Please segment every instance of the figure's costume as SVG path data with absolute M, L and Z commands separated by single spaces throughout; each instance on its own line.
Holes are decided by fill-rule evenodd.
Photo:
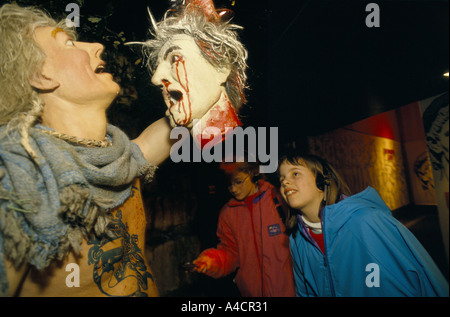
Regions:
M 290 236 L 290 245 L 294 263 L 294 272 L 297 296 L 307 297 L 318 296 L 370 297 L 405 296 L 449 296 L 448 283 L 430 256 L 412 233 L 392 216 L 390 211 L 374 188 L 369 187 L 362 192 L 325 207 L 322 213 L 322 225 L 324 245 L 323 253 L 300 216 L 297 234 Z
M 94 148 L 74 145 L 40 131 L 48 128 L 41 125 L 37 125 L 30 129 L 30 145 L 38 156 L 34 162 L 19 143 L 20 137 L 17 132 L 5 133 L 6 126 L 0 127 L 0 171 L 0 290 L 5 291 L 8 286 L 5 274 L 4 260 L 7 259 L 17 266 L 22 263 L 29 263 L 39 270 L 45 268 L 55 259 L 63 259 L 72 248 L 76 253 L 80 251 L 83 238 L 92 237 L 95 231 L 95 237 L 114 239 L 118 232 L 111 211 L 121 205 L 133 194 L 132 187 L 137 177 L 144 176 L 151 180 L 156 167 L 147 162 L 137 145 L 131 142 L 121 130 L 111 125 L 107 125 L 107 134 L 113 143 L 110 147 Z

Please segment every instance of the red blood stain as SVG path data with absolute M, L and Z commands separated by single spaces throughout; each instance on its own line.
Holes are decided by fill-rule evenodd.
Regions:
M 198 144 L 200 144 L 202 149 L 205 148 L 209 148 L 217 144 L 219 142 L 209 142 L 214 139 L 215 135 L 211 135 L 203 134 L 204 130 L 209 127 L 215 127 L 221 130 L 222 136 L 220 142 L 224 141 L 226 137 L 226 128 L 232 128 L 227 132 L 230 133 L 235 127 L 243 125 L 237 116 L 237 115 L 229 100 L 227 98 L 225 106 L 220 104 L 214 107 L 209 111 L 205 126 L 202 126 L 202 133 L 197 136 Z

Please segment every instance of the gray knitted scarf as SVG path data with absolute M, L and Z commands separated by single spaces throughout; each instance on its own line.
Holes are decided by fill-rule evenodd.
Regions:
M 143 176 L 148 182 L 152 178 L 156 167 L 147 162 L 139 148 L 117 127 L 108 124 L 107 133 L 112 141 L 112 146 L 104 148 L 91 148 L 73 145 L 39 130 L 48 128 L 37 124 L 30 132 L 30 143 L 38 158 L 32 160 L 18 141 L 18 133 L 11 133 L 5 136 L 5 127 L 0 127 L 0 166 L 0 293 L 7 288 L 4 263 L 5 257 L 17 267 L 26 261 L 39 269 L 47 267 L 53 259 L 63 259 L 72 248 L 77 253 L 80 249 L 83 238 L 92 234 L 101 235 L 107 234 L 107 227 L 110 211 L 124 202 L 130 196 L 132 184 L 136 177 Z

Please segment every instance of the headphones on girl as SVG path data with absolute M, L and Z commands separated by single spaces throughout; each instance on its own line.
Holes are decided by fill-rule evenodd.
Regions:
M 316 178 L 316 185 L 318 189 L 324 192 L 324 200 L 326 204 L 327 188 L 330 184 L 332 177 L 331 169 L 326 161 L 322 159 L 317 157 L 318 162 L 319 162 L 322 167 L 322 171 L 321 173 L 318 169 L 316 172 L 317 173 Z
M 261 178 L 261 174 L 259 173 L 256 174 L 251 177 L 251 182 L 255 184 L 259 184 L 258 183 Z

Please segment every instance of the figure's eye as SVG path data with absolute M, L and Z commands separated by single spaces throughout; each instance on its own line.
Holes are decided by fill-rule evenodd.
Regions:
M 73 40 L 72 39 L 68 39 L 65 44 L 68 46 L 75 46 L 75 44 Z
M 170 58 L 170 63 L 173 64 L 178 62 L 182 60 L 182 56 L 181 55 L 173 54 Z

